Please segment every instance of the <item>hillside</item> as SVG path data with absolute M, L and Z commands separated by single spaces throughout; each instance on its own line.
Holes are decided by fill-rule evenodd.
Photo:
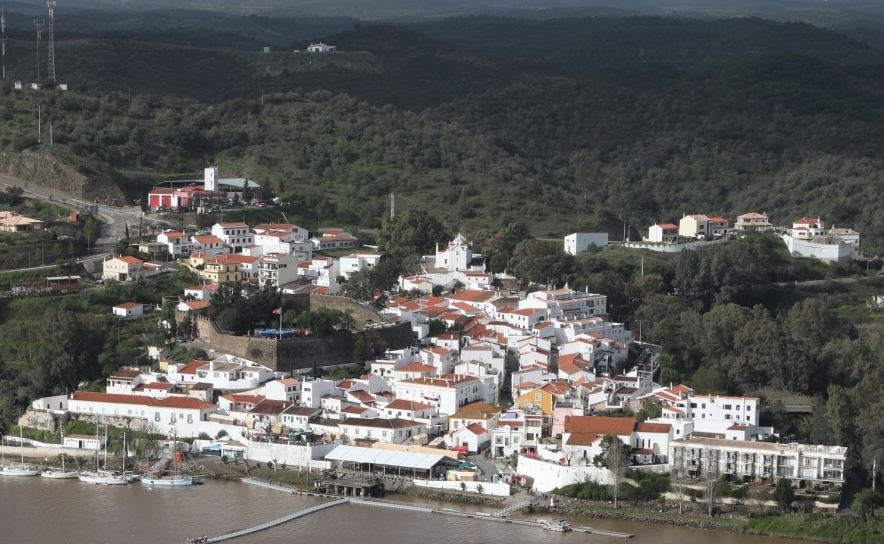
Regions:
M 527 223 L 538 236 L 558 236 L 577 229 L 606 229 L 619 240 L 624 218 L 634 239 L 656 221 L 674 221 L 684 213 L 738 214 L 753 210 L 770 212 L 779 225 L 801 215 L 816 215 L 863 232 L 863 249 L 878 253 L 884 246 L 884 220 L 878 213 L 884 180 L 881 175 L 884 146 L 881 52 L 816 27 L 750 19 L 710 22 L 624 17 L 603 22 L 607 32 L 584 32 L 584 20 L 523 22 L 476 17 L 459 20 L 464 40 L 448 44 L 412 31 L 450 28 L 442 23 L 408 28 L 370 25 L 325 38 L 344 52 L 327 56 L 285 52 L 262 54 L 126 41 L 86 39 L 62 42 L 58 56 L 61 73 L 77 92 L 15 93 L 0 100 L 0 108 L 11 121 L 0 128 L 0 147 L 9 152 L 46 150 L 34 138 L 33 108 L 42 101 L 44 125 L 54 123 L 56 155 L 67 161 L 82 156 L 135 180 L 198 173 L 207 161 L 221 165 L 223 175 L 248 175 L 292 202 L 308 224 L 348 224 L 375 228 L 387 212 L 390 192 L 396 193 L 398 210 L 415 205 L 434 210 L 453 231 L 469 221 L 496 228 L 518 219 Z M 547 58 L 506 57 L 523 36 L 527 51 L 541 32 L 519 30 L 522 25 L 561 28 Z M 580 50 L 601 51 L 620 62 L 565 62 Z M 496 55 L 478 39 L 487 28 L 489 44 L 497 34 L 510 40 Z M 29 43 L 13 42 L 10 50 L 23 57 L 15 70 L 27 70 Z M 118 182 L 134 201 L 147 187 Z M 647 62 L 632 61 L 637 44 L 644 46 Z M 559 56 L 557 45 L 573 44 Z

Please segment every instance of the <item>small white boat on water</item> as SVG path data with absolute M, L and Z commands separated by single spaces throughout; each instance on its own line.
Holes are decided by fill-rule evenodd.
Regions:
M 182 486 L 188 486 L 193 485 L 193 477 L 191 476 L 180 475 L 164 476 L 153 476 L 143 475 L 141 478 L 141 483 L 149 485 Z
M 542 523 L 542 528 L 546 530 L 558 532 L 568 532 L 572 531 L 570 524 L 564 520 L 550 519 L 552 520 L 544 520 Z
M 24 463 L 23 454 L 23 439 L 22 430 L 20 426 L 20 442 L 21 464 L 17 465 L 13 465 L 5 466 L 5 454 L 3 458 L 3 467 L 0 471 L 0 475 L 7 476 L 36 476 L 39 472 L 39 471 Z
M 99 485 L 125 485 L 130 483 L 129 475 L 125 473 L 105 471 L 100 471 L 96 473 L 90 472 L 81 473 L 77 475 L 81 482 Z
M 63 449 L 61 454 L 62 466 L 60 470 L 53 468 L 44 469 L 40 474 L 41 478 L 54 479 L 71 479 L 78 478 L 78 472 L 66 471 L 65 460 L 65 453 Z M 61 437 L 62 439 L 62 444 L 64 444 L 64 434 L 62 429 Z

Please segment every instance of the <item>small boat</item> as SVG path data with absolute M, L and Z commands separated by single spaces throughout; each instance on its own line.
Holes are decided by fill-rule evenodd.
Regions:
M 130 483 L 130 473 L 125 471 L 121 472 L 117 471 L 111 471 L 107 470 L 107 451 L 108 447 L 107 438 L 107 424 L 105 427 L 105 458 L 104 462 L 105 470 L 98 470 L 95 472 L 84 472 L 77 474 L 81 482 L 99 485 L 125 485 Z M 96 449 L 96 469 L 98 462 L 98 452 Z
M 36 476 L 39 472 L 39 471 L 24 463 L 23 454 L 23 439 L 22 430 L 20 426 L 20 441 L 21 463 L 20 465 L 14 465 L 4 466 L 0 472 L 3 476 Z M 5 456 L 4 461 L 5 463 Z
M 194 485 L 194 477 L 179 473 L 177 445 L 177 435 L 171 444 L 171 454 L 174 465 L 174 469 L 171 474 L 165 475 L 161 472 L 149 473 L 142 475 L 141 480 L 141 484 L 152 485 L 175 486 L 187 486 Z
M 546 520 L 542 522 L 542 528 L 546 530 L 558 532 L 568 532 L 572 531 L 570 524 L 564 520 L 560 520 L 552 519 L 550 520 Z
M 61 471 L 53 468 L 45 469 L 40 473 L 41 478 L 54 479 L 69 479 L 78 478 L 77 472 L 67 471 L 65 465 L 65 453 L 63 448 L 61 455 L 62 461 L 62 466 Z M 62 429 L 61 437 L 62 439 L 62 444 L 64 444 L 64 434 Z

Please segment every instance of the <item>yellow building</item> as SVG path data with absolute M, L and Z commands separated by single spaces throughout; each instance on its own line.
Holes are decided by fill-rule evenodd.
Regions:
M 241 278 L 240 264 L 235 262 L 229 262 L 222 256 L 218 258 L 207 262 L 201 275 L 208 280 L 216 283 L 239 282 Z
M 516 407 L 529 409 L 537 407 L 541 410 L 543 414 L 553 416 L 555 401 L 557 396 L 542 387 L 540 387 L 527 392 L 516 398 L 514 404 Z
M 196 252 L 186 258 L 182 259 L 179 261 L 186 265 L 195 270 L 199 269 L 196 267 L 202 266 L 204 267 L 208 262 L 214 260 L 216 256 L 208 253 L 202 252 Z

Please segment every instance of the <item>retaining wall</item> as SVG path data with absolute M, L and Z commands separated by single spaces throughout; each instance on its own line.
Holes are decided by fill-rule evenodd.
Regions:
M 506 483 L 481 482 L 469 481 L 449 481 L 427 480 L 413 480 L 413 484 L 418 487 L 422 487 L 455 491 L 459 492 L 464 491 L 461 485 L 465 485 L 465 491 L 479 494 L 478 487 L 482 487 L 481 494 L 504 497 L 510 497 L 510 484 Z

